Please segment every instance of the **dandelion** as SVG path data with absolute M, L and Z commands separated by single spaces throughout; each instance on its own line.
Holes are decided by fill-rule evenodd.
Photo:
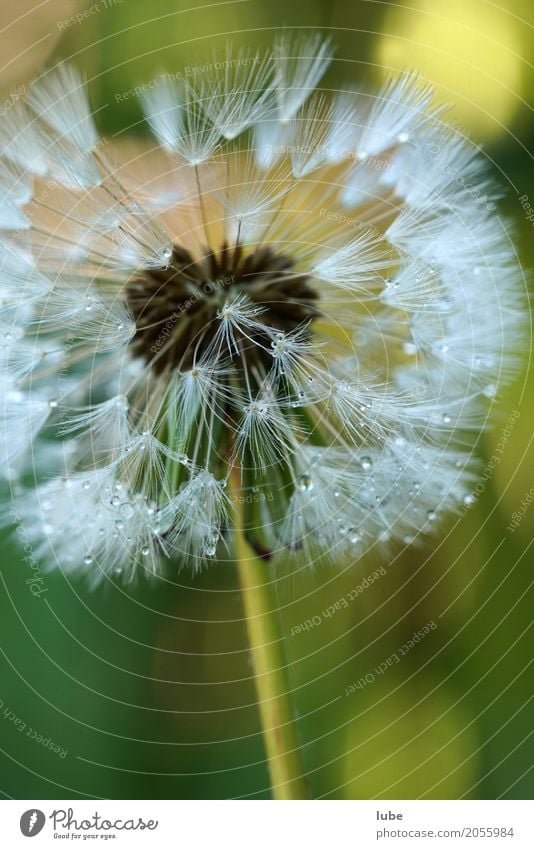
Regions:
M 35 83 L 26 102 L 15 105 L 1 134 L 0 187 L 3 417 L 3 473 L 17 484 L 21 515 L 46 564 L 88 574 L 94 584 L 120 569 L 125 581 L 142 572 L 161 575 L 166 557 L 199 570 L 231 545 L 231 480 L 273 496 L 244 517 L 248 540 L 266 560 L 310 565 L 319 560 L 339 561 L 435 532 L 437 518 L 462 507 L 475 473 L 470 447 L 487 418 L 488 406 L 515 363 L 520 312 L 518 272 L 506 227 L 492 209 L 493 190 L 478 153 L 444 120 L 430 87 L 411 73 L 390 81 L 375 95 L 348 90 L 331 99 L 316 89 L 333 50 L 317 37 L 282 37 L 271 54 L 226 50 L 225 60 L 202 68 L 192 84 L 162 77 L 142 101 L 147 121 L 159 144 L 159 160 L 145 150 L 125 161 L 99 139 L 82 80 L 74 67 L 60 64 Z M 58 439 L 65 442 L 55 477 L 39 473 L 40 461 Z M 168 183 L 182 188 L 169 206 Z
M 270 569 L 280 563 L 295 571 L 322 561 L 351 562 L 367 553 L 413 543 L 435 532 L 441 518 L 468 505 L 476 470 L 472 450 L 498 392 L 517 364 L 522 311 L 518 266 L 506 226 L 495 211 L 495 193 L 478 152 L 444 118 L 430 87 L 412 73 L 391 80 L 376 94 L 348 89 L 332 98 L 317 88 L 333 51 L 320 37 L 282 37 L 271 54 L 226 50 L 225 60 L 200 68 L 192 83 L 159 79 L 142 100 L 147 122 L 159 146 L 120 148 L 100 141 L 82 80 L 74 67 L 60 64 L 34 84 L 26 103 L 16 103 L 0 130 L 0 170 L 1 426 L 2 472 L 11 482 L 26 535 L 47 568 L 87 576 L 94 586 L 105 579 L 164 574 L 166 560 L 196 570 L 239 549 L 241 537 Z M 250 576 L 242 572 L 248 614 L 258 617 Z M 240 500 L 239 489 L 256 494 Z

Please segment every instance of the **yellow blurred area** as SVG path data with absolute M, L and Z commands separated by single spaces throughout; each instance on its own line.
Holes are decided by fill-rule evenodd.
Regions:
M 394 69 L 412 68 L 421 72 L 422 76 L 437 85 L 439 98 L 454 103 L 453 117 L 469 132 L 478 137 L 487 138 L 504 133 L 521 102 L 522 90 L 522 68 L 526 47 L 521 37 L 522 30 L 517 18 L 509 8 L 501 8 L 484 0 L 449 0 L 445 3 L 434 0 L 419 0 L 415 3 L 392 6 L 385 18 L 382 37 L 377 41 L 376 57 L 385 77 Z

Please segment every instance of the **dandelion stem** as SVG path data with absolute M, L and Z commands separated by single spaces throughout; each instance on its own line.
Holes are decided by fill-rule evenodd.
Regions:
M 290 696 L 290 688 L 287 678 L 287 665 L 284 657 L 283 644 L 284 635 L 280 633 L 276 598 L 269 577 L 267 564 L 254 553 L 245 538 L 243 527 L 243 509 L 239 502 L 239 478 L 234 469 L 233 485 L 235 517 L 235 558 L 241 587 L 249 644 L 254 671 L 259 710 L 273 796 L 277 799 L 308 799 L 308 794 Z

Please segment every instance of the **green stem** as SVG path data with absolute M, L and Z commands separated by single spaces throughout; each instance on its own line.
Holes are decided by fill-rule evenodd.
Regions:
M 234 490 L 235 520 L 235 556 L 241 589 L 249 643 L 255 676 L 256 691 L 269 772 L 274 799 L 309 799 L 291 704 L 287 670 L 283 649 L 283 635 L 279 633 L 277 603 L 270 579 L 268 564 L 254 554 L 245 538 L 243 530 L 243 511 L 239 501 L 238 486 Z

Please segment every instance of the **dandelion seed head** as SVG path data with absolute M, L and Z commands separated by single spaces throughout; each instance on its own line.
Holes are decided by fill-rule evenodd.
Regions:
M 0 355 L 2 472 L 16 488 L 17 511 L 35 551 L 48 567 L 86 576 L 90 582 L 162 574 L 169 560 L 197 571 L 230 551 L 236 480 L 246 492 L 262 493 L 246 502 L 244 519 L 249 540 L 263 557 L 304 566 L 323 559 L 338 563 L 433 535 L 444 517 L 469 507 L 476 475 L 473 448 L 503 385 L 518 368 L 523 307 L 519 271 L 507 227 L 495 210 L 496 191 L 479 152 L 445 121 L 430 87 L 415 74 L 401 74 L 375 93 L 352 84 L 333 97 L 318 88 L 333 48 L 318 36 L 283 36 L 267 54 L 228 47 L 222 59 L 201 64 L 193 80 L 177 83 L 166 75 L 156 80 L 141 104 L 159 149 L 128 148 L 129 154 L 100 140 L 80 75 L 71 65 L 59 65 L 34 84 L 26 103 L 15 103 L 0 131 Z M 26 488 L 30 467 L 35 483 Z

